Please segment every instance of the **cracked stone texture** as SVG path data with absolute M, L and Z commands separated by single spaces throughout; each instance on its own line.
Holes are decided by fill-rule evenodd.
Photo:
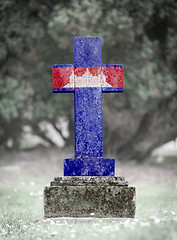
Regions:
M 111 217 L 120 218 L 120 217 L 127 218 L 133 218 L 135 215 L 135 187 L 128 187 L 128 182 L 122 177 L 60 177 L 62 178 L 57 177 L 51 182 L 51 186 L 46 186 L 44 190 L 44 211 L 45 217 L 49 218 L 56 217 L 98 217 L 107 218 Z

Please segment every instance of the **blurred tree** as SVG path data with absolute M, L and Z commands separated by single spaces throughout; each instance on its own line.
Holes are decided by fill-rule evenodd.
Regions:
M 119 159 L 132 159 L 143 160 L 150 153 L 152 149 L 176 137 L 177 133 L 176 119 L 177 115 L 177 72 L 176 68 L 177 58 L 177 37 L 176 33 L 177 17 L 177 4 L 175 0 L 160 0 L 144 1 L 138 0 L 134 2 L 130 0 L 119 1 L 113 0 L 74 0 L 70 1 L 30 0 L 25 1 L 19 0 L 10 1 L 1 1 L 0 6 L 0 62 L 1 66 L 0 81 L 0 143 L 5 146 L 9 137 L 13 139 L 14 147 L 18 147 L 22 127 L 27 124 L 31 126 L 34 131 L 52 144 L 45 134 L 39 127 L 39 122 L 45 120 L 51 122 L 56 129 L 61 133 L 61 129 L 57 128 L 57 122 L 58 116 L 63 116 L 69 119 L 71 136 L 70 140 L 73 141 L 73 104 L 71 104 L 73 96 L 69 94 L 52 94 L 51 87 L 51 65 L 57 63 L 73 63 L 73 36 L 101 36 L 103 48 L 103 63 L 124 63 L 124 94 L 119 96 L 113 93 L 104 95 L 104 149 L 106 153 L 118 155 Z

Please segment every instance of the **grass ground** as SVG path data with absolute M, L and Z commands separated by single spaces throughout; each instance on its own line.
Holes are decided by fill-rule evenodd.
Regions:
M 0 178 L 1 183 L 0 188 L 0 239 L 25 239 L 23 240 L 33 239 L 37 240 L 42 239 L 59 239 L 64 240 L 75 239 L 79 240 L 96 239 L 129 239 L 144 240 L 148 239 L 163 240 L 167 239 L 172 240 L 177 240 L 177 178 L 176 173 L 173 169 L 161 168 L 147 165 L 124 165 L 120 164 L 118 170 L 121 174 L 125 172 L 126 178 L 131 183 L 130 185 L 135 186 L 137 191 L 136 210 L 136 218 L 134 219 L 60 219 L 43 219 L 43 193 L 44 185 L 50 181 L 47 177 L 56 176 L 53 169 L 56 171 L 59 165 L 54 154 L 50 163 L 45 166 L 48 156 L 44 152 L 42 164 L 39 160 L 40 158 L 39 154 L 36 159 L 30 153 L 30 159 L 23 154 L 19 155 L 13 155 L 13 163 L 7 156 L 3 156 L 1 162 L 1 166 L 7 165 L 20 166 L 20 171 L 16 180 L 10 181 L 13 176 L 12 172 L 8 175 Z M 5 177 L 9 179 L 9 183 L 2 184 Z M 54 168 L 49 168 L 52 161 Z M 42 171 L 42 174 L 35 174 Z

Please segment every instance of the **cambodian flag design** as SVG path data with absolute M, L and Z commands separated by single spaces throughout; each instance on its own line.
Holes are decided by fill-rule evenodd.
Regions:
M 121 65 L 103 65 L 100 67 L 75 67 L 72 65 L 53 65 L 52 71 L 53 85 L 53 92 L 60 92 L 73 91 L 73 93 L 76 88 L 102 88 L 102 91 L 105 92 L 110 91 L 108 92 L 115 91 L 122 92 L 123 90 L 123 66 Z

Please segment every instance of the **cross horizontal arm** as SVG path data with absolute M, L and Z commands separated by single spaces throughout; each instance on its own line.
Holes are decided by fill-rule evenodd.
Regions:
M 53 92 L 73 92 L 78 88 L 101 88 L 103 93 L 104 92 L 123 92 L 123 66 L 114 64 L 115 65 L 102 65 L 99 67 L 75 67 L 72 65 L 53 65 Z
M 104 87 L 103 85 L 102 89 L 102 92 L 123 92 L 123 65 L 119 64 L 113 64 L 109 65 L 102 65 L 102 72 L 104 77 L 105 75 L 106 81 L 109 85 L 109 88 L 108 86 Z
M 74 92 L 74 65 L 68 64 L 69 65 L 63 64 L 59 64 L 61 65 L 53 65 L 52 70 L 52 75 L 53 89 L 53 93 L 62 92 Z

